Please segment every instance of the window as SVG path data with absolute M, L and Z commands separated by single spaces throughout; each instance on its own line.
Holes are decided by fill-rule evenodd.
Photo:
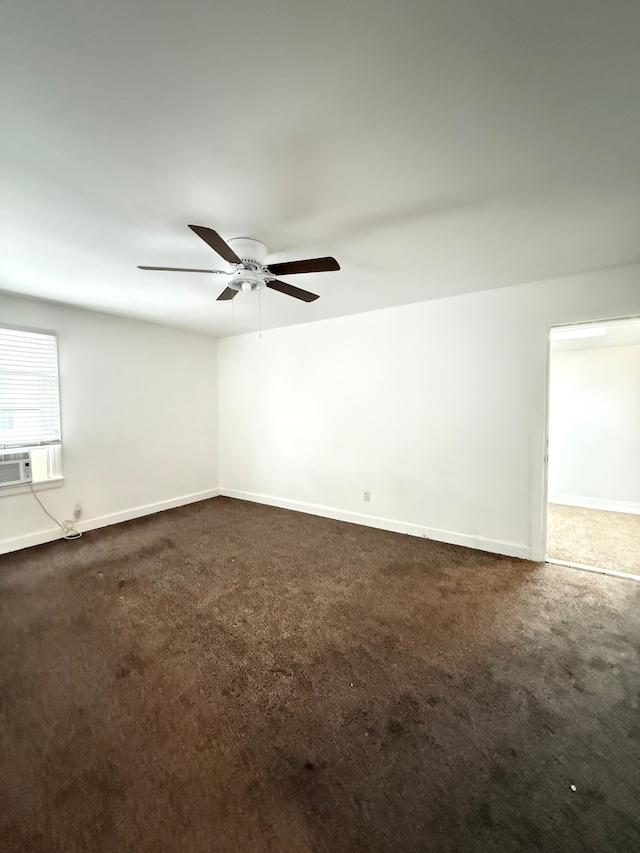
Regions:
M 57 337 L 53 334 L 0 327 L 0 450 L 17 447 L 31 450 L 33 482 L 40 482 L 61 477 L 61 438 L 57 348 Z

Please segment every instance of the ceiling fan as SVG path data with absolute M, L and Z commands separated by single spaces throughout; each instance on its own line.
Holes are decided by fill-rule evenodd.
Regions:
M 217 301 L 231 300 L 240 292 L 256 291 L 266 287 L 306 302 L 311 302 L 319 298 L 319 296 L 279 280 L 277 276 L 281 274 L 285 275 L 331 271 L 336 271 L 340 269 L 338 262 L 332 257 L 327 257 L 264 265 L 268 251 L 266 245 L 259 241 L 249 238 L 236 238 L 225 242 L 216 231 L 204 226 L 190 225 L 188 226 L 219 255 L 233 267 L 232 271 L 205 269 L 173 268 L 150 266 L 137 266 L 141 270 L 191 272 L 229 276 L 230 280 L 224 291 L 217 297 Z

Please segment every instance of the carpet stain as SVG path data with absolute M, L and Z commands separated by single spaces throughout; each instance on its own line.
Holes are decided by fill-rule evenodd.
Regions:
M 146 669 L 146 665 L 139 655 L 134 652 L 130 652 L 124 656 L 123 661 L 116 666 L 116 680 L 129 676 L 133 671 L 139 675 L 143 675 Z

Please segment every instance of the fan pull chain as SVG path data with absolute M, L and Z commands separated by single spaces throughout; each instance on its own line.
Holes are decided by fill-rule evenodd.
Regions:
M 235 332 L 234 315 L 234 299 L 231 299 L 231 330 L 232 336 Z
M 259 325 L 259 338 L 262 338 L 261 312 L 261 289 L 259 289 L 258 292 L 258 303 Z

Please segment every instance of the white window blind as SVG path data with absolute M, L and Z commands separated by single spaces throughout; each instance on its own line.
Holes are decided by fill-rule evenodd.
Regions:
M 61 440 L 57 350 L 56 335 L 0 328 L 0 447 L 35 446 L 57 443 Z

